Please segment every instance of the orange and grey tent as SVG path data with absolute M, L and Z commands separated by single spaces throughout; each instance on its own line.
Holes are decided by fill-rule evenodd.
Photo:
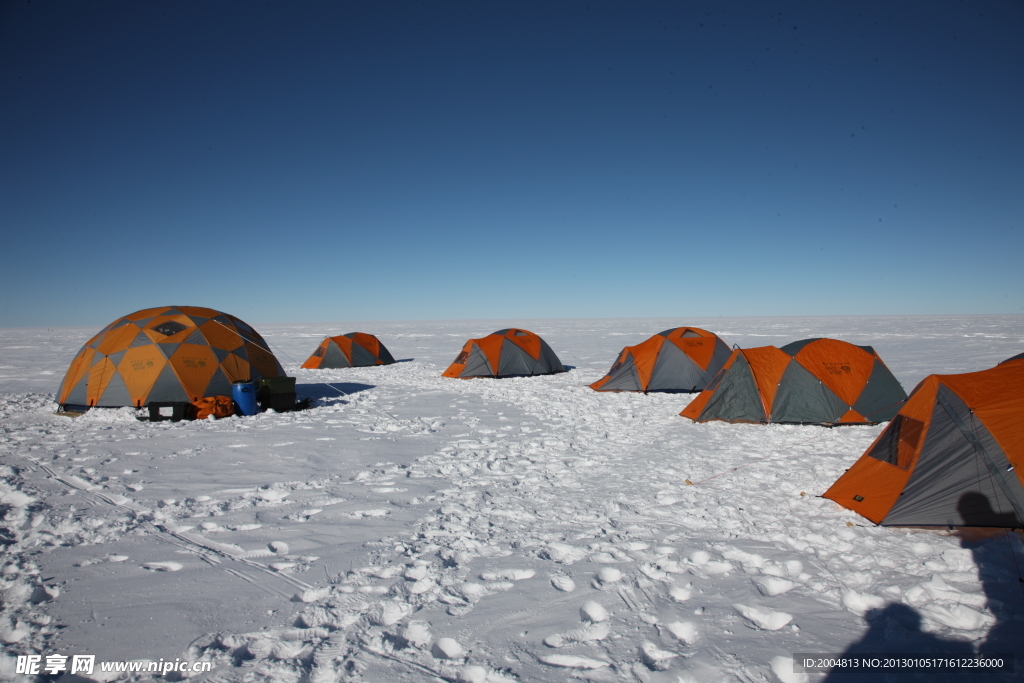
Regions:
M 498 331 L 483 338 L 468 340 L 459 355 L 441 376 L 458 378 L 487 377 L 527 376 L 560 373 L 565 371 L 564 366 L 550 347 L 540 336 L 525 330 L 513 328 Z
M 733 422 L 819 424 L 826 425 L 851 424 L 873 424 L 892 419 L 906 401 L 907 394 L 871 346 L 855 345 L 832 339 L 806 339 L 778 348 L 773 346 L 735 350 L 710 385 L 683 410 L 681 415 L 702 422 L 714 420 Z
M 693 392 L 703 390 L 723 366 L 730 354 L 728 346 L 715 334 L 699 328 L 682 327 L 662 331 L 638 345 L 625 347 L 605 377 L 589 386 L 597 391 L 680 391 Z
M 261 336 L 250 326 L 236 317 L 208 308 L 184 306 L 167 306 L 142 310 L 116 320 L 102 330 L 84 345 L 71 363 L 58 392 L 58 404 L 65 406 L 145 406 L 152 402 L 190 402 L 206 397 L 232 394 L 233 381 L 285 376 L 283 369 Z
M 880 525 L 1023 527 L 1024 523 L 1024 412 L 1024 358 L 1011 359 L 987 370 L 963 374 L 927 376 L 915 389 L 901 410 L 858 461 L 827 490 L 824 496 Z
M 382 365 L 395 363 L 395 359 L 384 345 L 374 335 L 358 332 L 352 332 L 341 336 L 325 337 L 317 348 L 301 367 L 309 369 L 328 369 Z

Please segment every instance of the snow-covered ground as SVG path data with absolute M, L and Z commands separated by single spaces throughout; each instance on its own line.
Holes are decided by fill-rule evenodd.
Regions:
M 877 527 L 819 496 L 864 450 L 882 428 L 695 424 L 677 415 L 692 395 L 595 393 L 586 386 L 604 374 L 621 348 L 683 323 L 716 331 L 729 345 L 758 346 L 823 336 L 874 346 L 909 392 L 926 374 L 981 370 L 1024 350 L 1024 316 L 524 320 L 256 325 L 314 408 L 300 412 L 187 423 L 139 422 L 131 409 L 93 411 L 76 420 L 54 415 L 53 396 L 69 360 L 95 329 L 0 329 L 0 516 L 2 606 L 0 677 L 14 678 L 16 655 L 91 654 L 98 660 L 209 660 L 214 668 L 198 681 L 611 681 L 822 681 L 826 674 L 793 672 L 792 653 L 1017 651 L 1017 672 L 1024 663 L 1024 599 L 1014 559 L 1024 565 L 1020 536 Z M 458 380 L 439 377 L 467 340 L 512 325 L 540 333 L 572 371 L 538 378 Z M 388 367 L 317 371 L 298 368 L 323 335 L 359 330 L 377 334 L 400 362 Z M 914 680 L 915 673 L 870 676 L 870 680 Z M 960 671 L 949 680 L 973 680 Z

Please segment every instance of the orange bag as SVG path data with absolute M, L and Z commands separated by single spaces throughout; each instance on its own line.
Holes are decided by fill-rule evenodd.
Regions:
M 215 396 L 211 397 L 204 397 L 193 402 L 196 419 L 204 419 L 211 415 L 218 418 L 228 417 L 235 414 L 235 407 L 232 398 L 225 396 Z

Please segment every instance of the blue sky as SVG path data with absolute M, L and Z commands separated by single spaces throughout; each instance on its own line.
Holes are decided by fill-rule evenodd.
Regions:
M 0 326 L 102 325 L 137 309 L 166 304 L 209 305 L 253 322 L 480 318 L 991 313 L 1024 313 L 1024 40 L 1024 2 L 916 2 L 110 2 L 34 0 L 0 4 L 0 225 Z

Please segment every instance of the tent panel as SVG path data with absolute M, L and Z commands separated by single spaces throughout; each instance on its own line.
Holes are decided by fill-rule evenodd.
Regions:
M 939 376 L 940 380 L 964 400 L 984 423 L 1014 466 L 1024 473 L 1024 430 L 1021 426 L 1024 409 L 1024 363 L 1015 361 L 998 365 L 991 369 L 973 373 Z
M 740 350 L 739 352 L 746 360 L 756 383 L 765 410 L 769 413 L 773 412 L 773 403 L 778 385 L 787 368 L 793 361 L 791 357 L 777 348 L 769 346 Z
M 882 422 L 892 419 L 902 407 L 907 399 L 907 395 L 897 380 L 881 360 L 875 359 L 873 368 L 865 386 L 852 407 L 872 422 Z
M 351 358 L 353 367 L 373 366 L 377 364 L 377 359 L 375 355 L 361 344 L 358 340 L 354 340 L 351 346 Z
M 605 376 L 604 381 L 595 382 L 591 387 L 600 391 L 642 391 L 632 354 L 628 347 L 620 353 L 620 357 Z
M 204 391 L 201 397 L 225 396 L 232 397 L 232 383 L 224 373 L 222 369 L 218 367 L 211 378 Z
M 199 326 L 199 329 L 210 345 L 226 350 L 232 351 L 242 345 L 242 340 L 240 336 L 233 328 L 218 317 L 215 317 Z
M 711 395 L 697 419 L 699 421 L 718 420 L 752 422 L 765 422 L 766 418 L 764 408 L 750 366 L 741 353 L 734 361 L 728 372 L 724 375 L 716 389 Z
M 206 396 L 205 389 L 218 366 L 217 360 L 209 346 L 188 344 L 183 343 L 170 361 L 174 366 L 176 373 L 186 392 L 190 397 L 199 398 Z
M 128 347 L 135 347 L 147 345 L 152 344 L 152 341 L 149 337 L 145 332 L 140 330 L 136 335 Z
M 860 348 L 843 341 L 832 339 L 818 339 L 803 346 L 793 357 L 816 377 L 848 406 L 852 406 L 856 402 L 871 374 L 875 363 L 875 358 Z
M 714 355 L 718 343 L 722 343 L 715 337 L 685 337 L 668 340 L 670 344 L 675 346 L 693 360 L 700 370 L 707 370 Z
M 158 376 L 168 362 L 160 352 L 157 345 L 151 345 L 131 348 L 126 351 L 121 361 L 118 365 L 118 369 L 133 399 L 131 405 L 135 404 L 137 399 L 145 400 Z
M 96 350 L 100 353 L 106 355 L 126 347 L 131 344 L 138 333 L 138 329 L 133 325 L 128 324 L 112 330 L 105 334 L 101 342 L 96 346 Z
M 541 356 L 541 340 L 539 336 L 524 330 L 513 329 L 504 334 L 505 338 L 519 347 L 528 354 L 532 360 L 539 360 Z
M 495 374 L 491 367 L 487 357 L 476 343 L 470 342 L 471 347 L 465 361 L 465 365 L 459 375 L 461 377 L 471 377 L 494 376 Z
M 97 354 L 97 361 L 89 371 L 87 389 L 88 405 L 95 405 L 104 392 L 107 384 L 117 371 L 115 366 L 104 356 Z
M 352 367 L 352 364 L 344 350 L 340 348 L 337 342 L 333 338 L 329 340 L 324 348 L 323 356 L 318 366 L 323 369 L 344 368 Z
M 392 364 L 396 362 L 395 358 L 393 356 L 389 350 L 378 340 L 378 350 L 377 355 L 379 359 L 384 364 Z
M 539 363 L 525 350 L 508 338 L 505 338 L 501 352 L 497 375 L 502 376 L 543 374 Z
M 248 362 L 247 362 L 234 353 L 231 353 L 222 361 L 220 366 L 229 380 L 233 382 L 253 379 L 250 375 L 250 370 Z
M 791 362 L 779 384 L 771 410 L 770 422 L 824 424 L 836 424 L 850 408 L 816 377 L 798 362 Z
M 1014 508 L 1024 509 L 1024 488 L 1009 469 L 1009 463 L 991 435 L 981 422 L 973 418 L 970 409 L 949 389 L 940 386 L 935 406 L 921 453 L 902 494 L 881 523 L 885 525 L 1000 526 L 1023 526 L 1024 522 L 1015 513 Z M 980 453 L 956 423 L 968 425 L 986 453 Z M 1009 493 L 1017 500 L 1011 500 L 1004 491 L 1005 484 L 1010 484 Z M 1003 478 L 1003 483 L 994 480 L 994 471 Z
M 155 402 L 190 402 L 192 399 L 186 393 L 172 366 L 169 364 L 164 367 L 146 398 L 144 404 Z
M 541 369 L 541 374 L 557 374 L 565 371 L 565 367 L 559 358 L 547 343 L 542 338 L 538 337 L 540 344 L 540 355 L 538 359 Z
M 671 340 L 662 345 L 660 353 L 646 388 L 647 391 L 699 391 L 704 389 L 709 379 L 694 360 Z
M 115 373 L 108 382 L 101 396 L 94 405 L 98 406 L 109 407 L 130 406 L 135 404 L 129 391 L 120 373 Z
M 59 403 L 62 405 L 66 404 L 71 405 L 87 405 L 88 401 L 87 390 L 87 380 L 83 377 L 79 382 L 72 387 L 62 399 Z
M 822 495 L 878 524 L 881 523 L 900 495 L 910 475 L 909 473 L 879 459 L 864 455 Z
M 94 349 L 87 347 L 83 347 L 72 361 L 63 379 L 58 392 L 58 403 L 62 404 L 70 402 L 69 397 L 73 387 L 76 393 L 80 387 L 84 391 L 85 384 L 84 380 L 88 375 L 95 353 Z M 84 395 L 82 399 L 75 405 L 85 405 Z
M 260 345 L 252 343 L 246 343 L 245 345 L 250 366 L 251 379 L 257 379 L 263 377 L 274 377 L 283 376 L 284 372 L 274 355 Z

